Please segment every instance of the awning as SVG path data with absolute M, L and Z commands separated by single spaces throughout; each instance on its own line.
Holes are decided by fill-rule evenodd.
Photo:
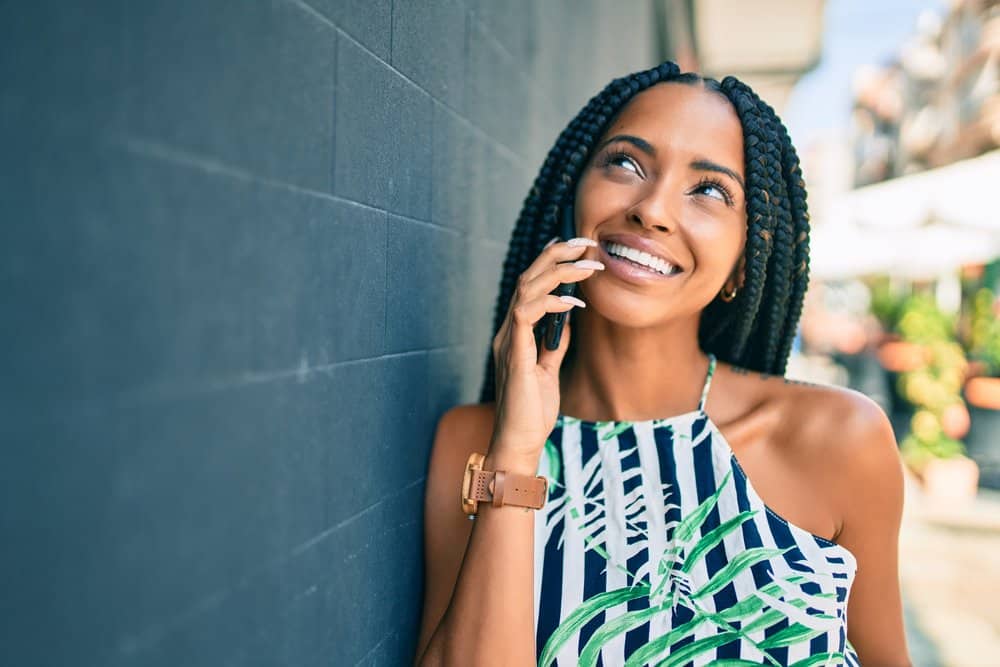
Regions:
M 810 274 L 819 279 L 847 278 L 872 273 L 888 273 L 909 278 L 932 278 L 967 263 L 987 262 L 1000 255 L 1000 150 L 996 150 L 982 156 L 850 191 L 834 202 L 810 234 Z

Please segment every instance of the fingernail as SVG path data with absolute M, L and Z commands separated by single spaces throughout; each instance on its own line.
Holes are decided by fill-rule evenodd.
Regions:
M 597 241 L 584 237 L 576 237 L 569 240 L 568 244 L 572 246 L 598 246 Z
M 573 262 L 574 266 L 581 268 L 590 269 L 594 269 L 603 270 L 605 267 L 603 263 L 599 261 L 593 260 L 584 259 Z
M 543 249 L 547 248 L 559 240 L 559 236 L 554 236 L 543 248 Z
M 558 298 L 563 301 L 581 307 L 586 307 L 586 304 L 581 300 L 575 297 L 568 295 L 560 295 Z

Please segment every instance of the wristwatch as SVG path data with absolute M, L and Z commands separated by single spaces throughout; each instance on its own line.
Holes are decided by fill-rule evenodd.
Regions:
M 491 501 L 493 506 L 512 505 L 540 510 L 546 501 L 548 481 L 545 476 L 532 476 L 510 473 L 501 470 L 495 471 L 482 470 L 485 457 L 482 453 L 472 452 L 467 462 L 462 485 L 462 509 L 472 520 L 477 515 L 479 501 Z

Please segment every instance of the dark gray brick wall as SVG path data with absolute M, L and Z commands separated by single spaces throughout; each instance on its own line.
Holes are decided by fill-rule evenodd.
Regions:
M 0 516 L 2 520 L 0 665 L 404 665 L 412 658 L 423 591 L 422 506 L 427 459 L 436 421 L 445 409 L 477 399 L 503 257 L 510 231 L 537 170 L 563 125 L 612 77 L 656 63 L 650 2 L 441 0 L 190 0 L 74 3 L 48 1 L 0 4 L 0 122 L 3 218 L 0 259 L 4 315 L 0 377 Z

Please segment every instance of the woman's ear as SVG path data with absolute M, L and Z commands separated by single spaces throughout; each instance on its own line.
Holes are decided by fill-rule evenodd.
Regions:
M 746 262 L 745 255 L 741 255 L 737 263 L 736 267 L 731 275 L 731 279 L 735 277 L 736 280 L 735 285 L 736 289 L 742 289 L 745 282 L 745 268 Z

